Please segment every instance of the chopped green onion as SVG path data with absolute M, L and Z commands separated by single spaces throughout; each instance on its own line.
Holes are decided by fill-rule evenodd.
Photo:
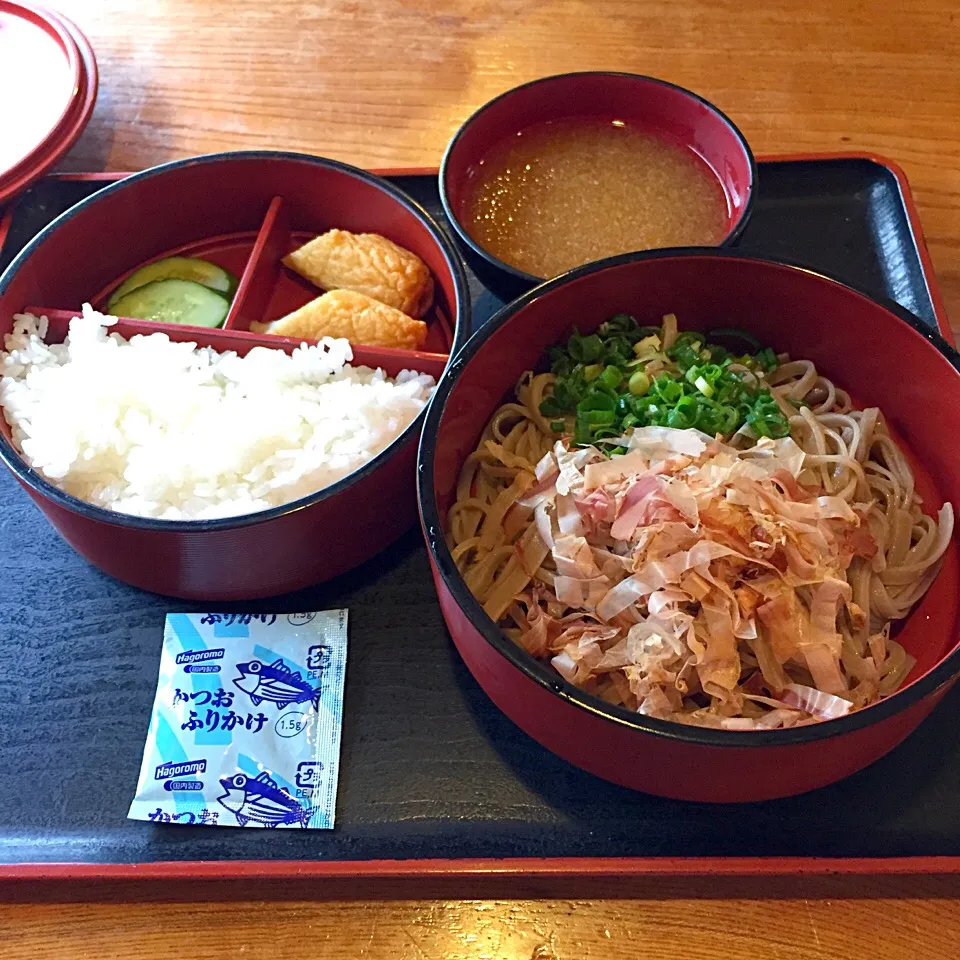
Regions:
M 767 347 L 756 354 L 756 360 L 763 368 L 767 372 L 772 372 L 780 364 L 776 354 L 771 348 Z
M 584 337 L 575 332 L 568 341 L 568 352 L 573 359 L 580 363 L 592 363 L 600 357 L 603 351 L 603 343 L 597 334 Z
M 619 386 L 623 379 L 623 373 L 615 366 L 609 365 L 605 367 L 600 375 L 600 379 L 610 388 L 615 389 Z
M 600 327 L 598 332 L 603 335 L 621 333 L 628 333 L 637 328 L 635 319 L 627 313 L 621 313 L 615 315 L 603 323 Z
M 599 390 L 595 390 L 583 398 L 577 406 L 577 412 L 582 413 L 592 411 L 604 411 L 615 412 L 617 404 L 616 398 L 606 393 Z
M 583 414 L 584 421 L 591 426 L 611 426 L 616 420 L 616 416 L 614 411 L 602 410 L 590 410 Z
M 674 404 L 684 395 L 684 389 L 680 382 L 674 379 L 669 374 L 662 374 L 653 381 L 652 387 L 657 396 L 667 404 Z
M 559 406 L 554 397 L 547 397 L 542 400 L 539 409 L 540 413 L 545 417 L 550 417 L 557 416 L 561 411 Z
M 686 396 L 680 400 L 674 408 L 667 413 L 666 425 L 674 428 L 685 429 L 693 427 L 697 423 L 698 406 L 695 399 L 691 396 Z
M 650 378 L 643 371 L 636 371 L 630 377 L 628 383 L 628 389 L 630 394 L 634 396 L 643 396 L 649 391 L 651 384 Z
M 746 423 L 755 436 L 783 437 L 789 434 L 789 421 L 767 389 L 759 387 L 755 377 L 730 368 L 734 364 L 752 371 L 773 371 L 780 362 L 772 348 L 761 348 L 751 335 L 735 329 L 716 330 L 714 335 L 732 345 L 746 346 L 755 352 L 736 355 L 696 331 L 681 332 L 669 349 L 663 352 L 661 327 L 641 327 L 627 314 L 618 314 L 601 324 L 595 333 L 585 336 L 574 330 L 566 344 L 549 349 L 548 357 L 555 380 L 551 394 L 543 398 L 539 409 L 555 433 L 569 431 L 572 422 L 575 444 L 590 444 L 602 439 L 615 438 L 634 427 L 656 425 L 698 429 L 709 435 L 729 436 Z M 655 378 L 644 369 L 655 357 L 664 366 Z

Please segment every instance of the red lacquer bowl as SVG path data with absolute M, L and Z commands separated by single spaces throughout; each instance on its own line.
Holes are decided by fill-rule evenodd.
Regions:
M 387 181 L 342 163 L 294 154 L 253 152 L 212 155 L 163 165 L 126 178 L 68 210 L 30 242 L 0 278 L 0 338 L 11 330 L 13 315 L 26 309 L 52 317 L 51 327 L 62 340 L 70 314 L 86 300 L 100 307 L 116 284 L 142 263 L 178 252 L 204 257 L 236 273 L 241 281 L 223 331 L 125 320 L 115 329 L 126 336 L 160 330 L 172 338 L 244 353 L 258 344 L 291 352 L 301 341 L 249 333 L 251 319 L 272 319 L 320 294 L 280 265 L 280 257 L 309 237 L 332 227 L 383 234 L 419 255 L 429 265 L 436 282 L 435 309 L 427 317 L 430 333 L 422 352 L 354 348 L 354 362 L 383 367 L 391 376 L 409 367 L 440 376 L 451 353 L 467 338 L 469 303 L 465 273 L 451 243 L 425 211 Z M 394 442 L 363 467 L 328 488 L 286 505 L 236 518 L 199 521 L 165 521 L 132 517 L 93 506 L 63 492 L 26 464 L 11 443 L 10 428 L 0 416 L 0 456 L 67 543 L 100 569 L 134 586 L 177 597 L 223 601 L 278 595 L 328 579 L 375 555 L 417 520 L 414 482 L 417 438 L 424 419 L 422 413 Z
M 710 249 L 686 249 L 619 257 L 583 267 L 539 287 L 503 309 L 468 344 L 454 360 L 429 410 L 420 448 L 419 503 L 442 611 L 456 646 L 476 679 L 501 710 L 542 745 L 591 773 L 632 788 L 674 798 L 714 802 L 753 801 L 795 794 L 828 784 L 869 765 L 902 741 L 928 714 L 960 674 L 960 578 L 957 545 L 951 545 L 938 579 L 904 624 L 898 640 L 918 659 L 906 685 L 889 699 L 844 718 L 788 730 L 741 732 L 696 728 L 641 716 L 582 693 L 520 649 L 486 616 L 461 579 L 442 535 L 462 462 L 474 449 L 486 422 L 523 371 L 537 366 L 545 348 L 565 338 L 574 325 L 586 333 L 613 314 L 629 311 L 642 323 L 659 323 L 663 313 L 675 312 L 683 329 L 743 327 L 777 349 L 814 360 L 823 373 L 850 391 L 859 405 L 879 405 L 900 438 L 907 438 L 926 512 L 935 513 L 945 499 L 960 505 L 960 455 L 955 444 L 960 418 L 960 354 L 897 305 L 879 303 L 839 283 L 804 269 Z
M 98 71 L 94 53 L 87 38 L 74 24 L 61 14 L 23 3 L 0 0 L 0 30 L 5 19 L 18 19 L 45 33 L 51 41 L 49 46 L 37 48 L 30 44 L 28 51 L 21 46 L 13 50 L 0 39 L 0 58 L 13 55 L 30 62 L 24 68 L 43 74 L 45 70 L 56 75 L 65 64 L 71 78 L 62 103 L 63 111 L 38 143 L 28 136 L 24 142 L 24 130 L 4 130 L 3 137 L 10 138 L 7 147 L 21 146 L 25 152 L 12 166 L 4 170 L 0 161 L 0 205 L 20 193 L 52 167 L 69 151 L 83 131 L 92 114 L 98 91 Z M 35 108 L 36 91 L 32 89 L 25 94 L 30 108 Z M 41 115 L 46 115 L 46 104 L 38 106 Z M 20 95 L 6 89 L 5 96 Z
M 441 166 L 439 180 L 441 200 L 469 265 L 489 288 L 507 301 L 544 280 L 518 269 L 491 254 L 473 239 L 465 225 L 472 184 L 480 172 L 480 163 L 493 147 L 534 124 L 570 118 L 622 120 L 639 129 L 660 136 L 693 150 L 710 167 L 723 187 L 727 202 L 727 232 L 720 245 L 733 244 L 745 227 L 754 203 L 757 177 L 756 163 L 746 139 L 730 119 L 717 108 L 690 90 L 652 77 L 616 72 L 577 72 L 538 79 L 504 93 L 481 107 L 462 124 L 447 147 Z

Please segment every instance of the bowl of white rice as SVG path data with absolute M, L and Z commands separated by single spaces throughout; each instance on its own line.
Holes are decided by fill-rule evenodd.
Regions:
M 64 538 L 89 561 L 119 579 L 144 589 L 184 598 L 227 601 L 276 595 L 332 578 L 376 554 L 415 522 L 416 440 L 437 378 L 398 356 L 376 367 L 356 361 L 349 341 L 329 338 L 301 344 L 195 328 L 143 329 L 97 312 L 87 304 L 68 322 L 55 314 L 78 309 L 86 292 L 179 239 L 160 223 L 151 249 L 142 242 L 143 211 L 161 209 L 170 197 L 195 196 L 199 184 L 232 198 L 232 206 L 218 218 L 225 196 L 206 197 L 177 229 L 210 236 L 238 231 L 237 202 L 249 204 L 253 224 L 273 196 L 317 179 L 298 214 L 304 229 L 314 229 L 311 210 L 321 222 L 327 191 L 349 192 L 371 232 L 406 230 L 407 245 L 430 264 L 451 320 L 454 353 L 466 337 L 468 304 L 464 271 L 449 241 L 425 212 L 387 181 L 331 161 L 285 154 L 227 154 L 164 165 L 123 180 L 71 209 L 36 236 L 0 278 L 0 457 Z M 142 247 L 130 255 L 129 237 Z

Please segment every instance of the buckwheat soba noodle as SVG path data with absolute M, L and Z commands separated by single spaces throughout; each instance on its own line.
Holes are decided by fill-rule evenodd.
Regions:
M 461 474 L 447 523 L 448 543 L 467 585 L 486 611 L 516 643 L 578 687 L 612 704 L 673 721 L 739 730 L 784 728 L 842 716 L 895 692 L 915 662 L 889 633 L 930 587 L 954 531 L 953 507 L 945 502 L 935 518 L 924 512 L 911 467 L 891 436 L 879 408 L 853 409 L 849 395 L 819 373 L 812 362 L 775 354 L 739 330 L 679 334 L 672 314 L 657 328 L 639 327 L 631 317 L 618 314 L 587 337 L 574 332 L 567 344 L 551 349 L 549 373 L 524 373 L 512 398 L 495 412 Z

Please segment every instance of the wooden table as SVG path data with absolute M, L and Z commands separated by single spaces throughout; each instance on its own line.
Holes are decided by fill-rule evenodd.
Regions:
M 436 165 L 453 130 L 477 105 L 517 83 L 559 71 L 605 68 L 653 74 L 698 90 L 734 117 L 758 153 L 851 150 L 875 151 L 899 161 L 911 179 L 953 327 L 960 333 L 960 75 L 957 70 L 960 10 L 954 0 L 904 4 L 889 0 L 619 0 L 482 0 L 439 3 L 425 0 L 54 0 L 87 33 L 97 52 L 101 73 L 100 99 L 88 129 L 63 166 L 73 170 L 130 170 L 206 151 L 259 147 L 301 150 L 368 166 Z M 684 898 L 682 889 L 665 898 L 652 888 L 639 899 L 549 900 L 431 900 L 204 904 L 78 904 L 0 906 L 0 958 L 165 957 L 283 956 L 567 960 L 607 957 L 784 960 L 955 956 L 960 924 L 960 898 L 955 888 L 905 880 L 875 889 L 853 879 L 818 888 L 797 882 L 769 900 L 753 885 L 743 899 L 729 883 L 713 897 Z

